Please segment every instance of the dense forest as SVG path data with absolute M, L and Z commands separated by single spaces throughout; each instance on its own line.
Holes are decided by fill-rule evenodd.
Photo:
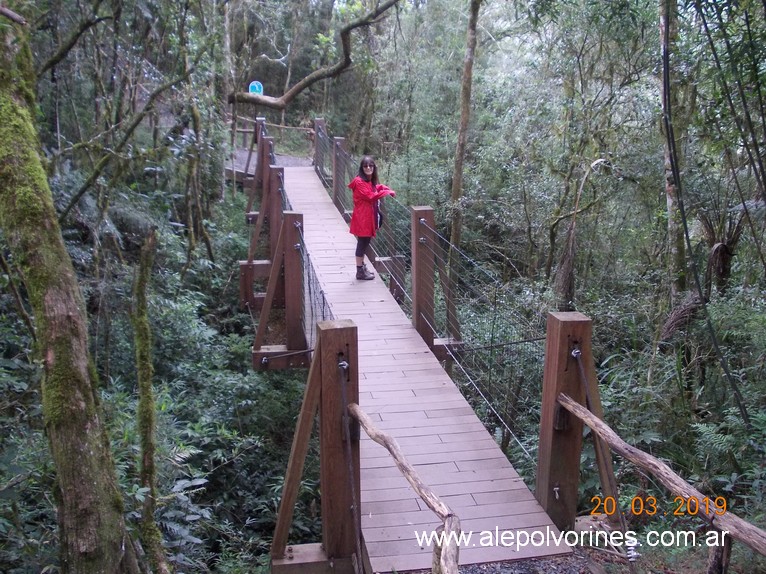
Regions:
M 655 455 L 703 492 L 725 496 L 730 509 L 758 526 L 766 527 L 766 244 L 766 3 L 746 0 L 239 0 L 207 2 L 154 0 L 6 1 L 0 8 L 0 538 L 1 572 L 252 572 L 268 564 L 267 554 L 306 372 L 255 373 L 251 367 L 253 319 L 238 308 L 237 272 L 249 240 L 242 216 L 247 198 L 223 178 L 232 143 L 230 115 L 267 118 L 284 153 L 309 157 L 310 143 L 302 130 L 321 116 L 354 154 L 375 154 L 382 178 L 405 204 L 434 206 L 439 230 L 537 312 L 577 310 L 593 318 L 595 356 L 606 420 L 627 442 Z M 317 452 L 313 447 L 298 501 L 292 539 L 316 541 L 320 526 Z M 624 497 L 662 490 L 630 464 L 616 462 Z M 766 571 L 763 559 L 735 544 L 732 568 L 739 572 Z M 691 558 L 678 552 L 653 558 L 678 568 Z M 596 491 L 586 470 L 583 483 L 583 509 Z M 263 82 L 263 96 L 247 93 L 252 80 Z M 634 516 L 634 529 L 652 526 Z

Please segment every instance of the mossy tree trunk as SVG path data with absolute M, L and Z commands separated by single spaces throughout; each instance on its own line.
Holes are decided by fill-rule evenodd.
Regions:
M 161 532 L 154 518 L 157 497 L 155 457 L 156 449 L 155 437 L 156 419 L 155 415 L 156 409 L 153 387 L 152 337 L 149 320 L 146 291 L 148 286 L 156 250 L 156 234 L 153 229 L 146 239 L 141 251 L 140 264 L 133 288 L 133 297 L 131 313 L 131 320 L 134 330 L 136 365 L 139 394 L 138 420 L 141 445 L 140 486 L 150 490 L 144 501 L 142 515 L 141 536 L 148 556 L 154 570 L 159 574 L 167 574 L 171 571 L 163 549 Z
M 138 572 L 138 567 L 123 517 L 123 505 L 99 405 L 96 376 L 88 349 L 86 313 L 72 263 L 64 245 L 42 161 L 32 115 L 35 107 L 32 56 L 28 42 L 28 30 L 21 24 L 4 22 L 0 35 L 3 48 L 0 52 L 0 226 L 15 262 L 22 271 L 34 317 L 39 355 L 44 368 L 42 395 L 45 428 L 57 476 L 55 496 L 60 534 L 61 572 L 77 574 Z

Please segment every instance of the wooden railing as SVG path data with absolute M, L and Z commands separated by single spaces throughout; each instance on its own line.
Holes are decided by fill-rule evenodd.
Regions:
M 303 306 L 303 262 L 297 246 L 302 246 L 301 230 L 303 222 L 302 214 L 283 209 L 284 169 L 272 163 L 273 139 L 266 135 L 264 118 L 257 118 L 253 132 L 256 158 L 254 178 L 245 180 L 244 186 L 248 194 L 245 222 L 252 227 L 247 259 L 239 262 L 240 306 L 258 318 L 252 356 L 254 368 L 258 370 L 303 367 L 308 365 L 308 349 L 304 329 Z M 272 310 L 276 308 L 284 309 L 285 344 L 264 345 Z M 266 291 L 257 293 L 253 291 L 256 280 L 266 280 Z M 259 212 L 251 211 L 260 195 Z M 268 233 L 263 232 L 268 223 Z
M 349 415 L 375 440 L 387 448 L 409 481 L 448 529 L 460 527 L 452 513 L 433 496 L 404 461 L 394 440 L 374 428 L 357 405 L 356 329 L 349 322 L 326 322 L 317 324 L 317 342 L 291 454 L 272 552 L 273 564 L 279 572 L 290 572 L 290 566 L 333 561 L 337 568 L 350 568 L 350 572 L 366 571 L 358 513 L 358 432 L 344 442 L 338 421 Z M 603 498 L 619 499 L 610 448 L 653 475 L 672 493 L 685 500 L 706 498 L 661 461 L 625 443 L 604 423 L 591 347 L 592 320 L 579 313 L 550 313 L 548 318 L 536 490 L 536 497 L 560 530 L 574 529 L 579 495 L 580 460 L 584 423 L 592 429 Z M 272 164 L 273 142 L 257 124 L 254 130 L 257 162 L 256 174 L 249 188 L 247 222 L 255 227 L 247 261 L 240 262 L 240 298 L 243 306 L 261 313 L 253 353 L 255 368 L 280 368 L 305 365 L 308 354 L 290 352 L 307 349 L 301 316 L 302 286 L 301 266 L 289 246 L 296 245 L 295 230 L 301 225 L 301 215 L 283 210 L 279 195 L 284 179 L 283 169 Z M 435 242 L 433 209 L 426 206 L 411 207 L 412 324 L 440 359 L 460 351 L 460 342 L 434 338 L 433 321 L 436 266 L 429 242 Z M 321 402 L 322 422 L 323 547 L 309 545 L 286 550 L 287 534 L 313 419 Z M 761 554 L 766 555 L 766 533 L 731 513 L 700 509 L 700 518 Z M 314 161 L 317 171 L 331 178 L 330 189 L 334 204 L 347 216 L 339 199 L 346 182 L 338 158 L 345 150 L 344 138 L 333 138 L 328 150 L 316 145 Z M 280 304 L 286 308 L 288 328 L 288 345 L 268 348 L 263 345 L 269 310 Z M 719 546 L 711 556 L 708 573 L 725 573 L 729 546 Z M 253 259 L 265 220 L 269 222 L 268 260 Z M 337 370 L 342 356 L 347 356 L 346 385 L 339 385 Z M 253 294 L 254 279 L 269 276 L 267 292 Z M 453 552 L 450 548 L 438 562 L 450 573 Z M 398 280 L 390 282 L 392 293 L 403 285 L 406 271 L 402 263 Z M 621 512 L 609 517 L 615 527 L 626 529 Z M 251 212 L 258 190 L 261 194 L 260 212 Z M 327 133 L 322 120 L 317 120 L 316 134 Z M 338 397 L 338 389 L 346 386 L 346 397 Z M 353 519 L 347 515 L 348 508 L 356 509 Z
M 699 492 L 674 472 L 666 463 L 626 443 L 604 422 L 591 348 L 592 323 L 589 318 L 579 313 L 550 313 L 548 320 L 536 489 L 536 497 L 558 528 L 563 531 L 574 529 L 579 492 L 580 459 L 584 423 L 590 428 L 594 437 L 602 490 L 602 500 L 609 498 L 616 504 L 619 500 L 609 448 L 652 475 L 670 492 L 670 502 L 677 496 L 683 501 L 698 501 L 694 513 L 713 530 L 719 531 L 721 544 L 711 545 L 707 574 L 722 574 L 726 572 L 732 540 L 740 541 L 758 553 L 766 556 L 766 532 L 719 506 L 705 505 L 701 501 L 716 499 L 712 495 Z M 612 517 L 619 517 L 623 514 L 618 510 Z M 618 527 L 626 528 L 623 521 Z
M 441 520 L 449 544 L 447 548 L 434 547 L 434 573 L 441 574 L 458 574 L 457 536 L 460 528 L 459 519 L 443 501 L 422 481 L 403 455 L 394 438 L 377 429 L 358 404 L 358 347 L 356 326 L 349 320 L 317 322 L 316 343 L 286 472 L 271 551 L 271 571 L 276 574 L 294 573 L 309 574 L 331 571 L 341 573 L 372 574 L 361 529 L 360 497 L 359 425 L 373 440 L 386 448 L 409 483 Z M 319 413 L 322 543 L 287 546 L 289 532 L 315 417 Z

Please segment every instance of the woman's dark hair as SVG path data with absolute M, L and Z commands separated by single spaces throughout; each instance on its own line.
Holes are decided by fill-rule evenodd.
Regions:
M 374 186 L 379 184 L 377 168 L 376 164 L 372 156 L 365 155 L 361 160 L 358 172 L 359 177 L 366 181 L 370 181 Z M 373 164 L 373 171 L 370 179 L 368 179 L 364 171 L 363 166 Z

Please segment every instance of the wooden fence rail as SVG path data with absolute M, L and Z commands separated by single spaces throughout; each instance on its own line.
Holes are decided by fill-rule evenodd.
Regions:
M 550 313 L 548 321 L 541 418 L 536 495 L 542 506 L 561 530 L 574 528 L 579 490 L 580 458 L 584 423 L 593 431 L 597 455 L 603 495 L 617 501 L 618 496 L 609 448 L 651 474 L 676 497 L 686 501 L 697 500 L 696 514 L 713 528 L 719 544 L 710 545 L 707 574 L 724 574 L 727 570 L 731 539 L 738 540 L 762 555 L 766 555 L 766 532 L 726 510 L 722 512 L 720 507 L 705 506 L 702 501 L 711 499 L 689 484 L 662 461 L 626 443 L 603 420 L 591 349 L 591 320 L 580 313 Z M 618 508 L 615 515 L 622 516 Z M 624 521 L 620 526 L 625 529 Z

